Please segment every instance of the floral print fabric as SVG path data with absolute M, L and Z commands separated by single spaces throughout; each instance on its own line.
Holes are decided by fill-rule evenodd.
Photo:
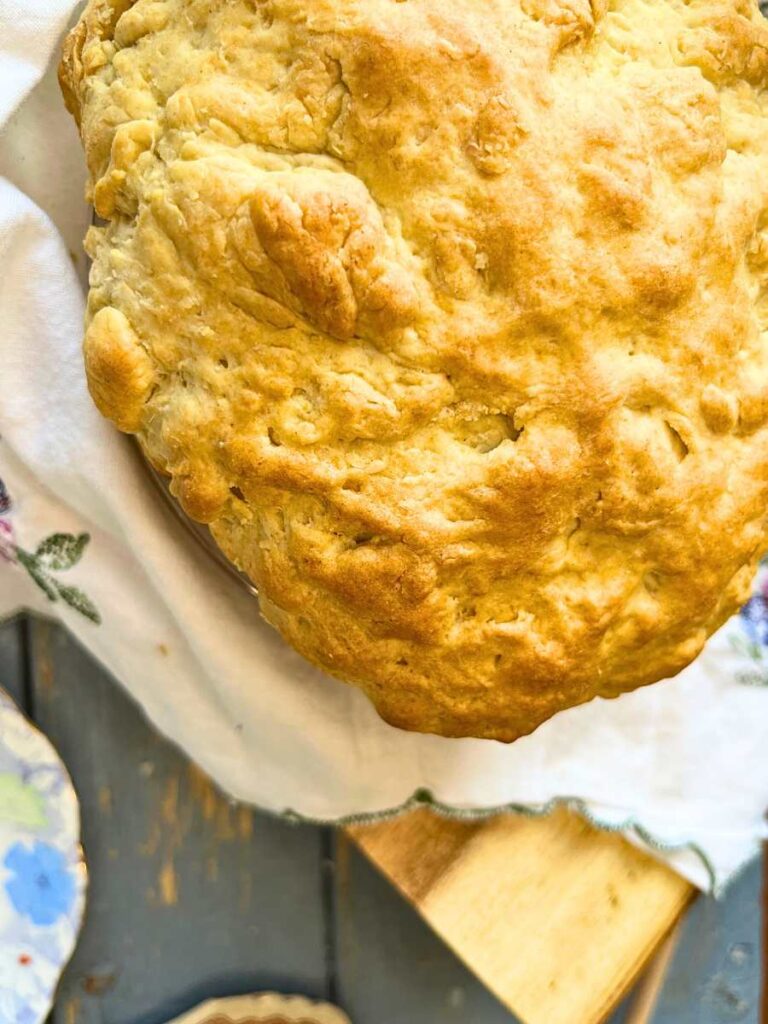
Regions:
M 13 523 L 13 506 L 10 494 L 2 479 L 0 479 L 0 558 L 23 568 L 51 602 L 60 600 L 97 625 L 101 622 L 100 613 L 87 595 L 78 587 L 61 580 L 58 573 L 74 568 L 81 559 L 90 539 L 89 534 L 54 533 L 43 539 L 33 551 L 26 550 L 16 542 Z

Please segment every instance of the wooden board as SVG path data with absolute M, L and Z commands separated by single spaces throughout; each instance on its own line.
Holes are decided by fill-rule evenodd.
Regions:
M 570 812 L 560 810 L 543 819 L 505 815 L 477 824 L 441 818 L 424 809 L 387 822 L 350 828 L 347 833 L 414 905 L 425 919 L 496 995 L 527 1024 L 596 1024 L 606 1018 L 691 900 L 694 889 L 672 871 L 616 835 L 599 832 Z
M 519 1019 L 509 1011 L 447 946 L 437 934 L 358 848 L 343 830 L 337 833 L 335 857 L 335 934 L 337 998 L 355 1024 L 518 1024 Z M 675 1024 L 668 1021 L 653 1024 Z

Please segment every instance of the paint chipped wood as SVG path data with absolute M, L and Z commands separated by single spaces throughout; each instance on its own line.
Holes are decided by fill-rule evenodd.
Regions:
M 62 983 L 54 1024 L 158 1024 L 179 1014 L 208 994 L 286 986 L 320 997 L 326 992 L 325 934 L 321 901 L 320 830 L 296 828 L 233 805 L 173 747 L 148 726 L 136 707 L 88 655 L 54 626 L 38 636 L 35 626 L 33 657 L 42 646 L 55 674 L 55 685 L 36 688 L 38 721 L 58 747 L 73 776 L 81 800 L 85 846 L 91 877 L 88 912 L 80 945 Z M 112 984 L 93 983 L 107 964 L 115 976 Z
M 25 678 L 26 673 L 25 656 L 25 644 L 26 624 L 23 618 L 20 616 L 0 624 L 0 685 L 22 708 L 26 709 Z

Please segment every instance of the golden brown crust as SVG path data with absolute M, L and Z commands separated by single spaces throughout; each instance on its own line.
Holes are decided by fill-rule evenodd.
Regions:
M 141 346 L 138 338 L 125 316 L 115 307 L 107 306 L 100 309 L 89 322 L 84 341 L 84 359 L 90 391 L 96 405 L 103 415 L 113 420 L 122 431 L 131 432 L 139 430 L 142 424 L 145 405 L 151 394 L 154 382 L 154 365 L 152 359 Z
M 747 0 L 616 0 L 453 0 L 91 0 L 66 47 L 61 76 L 67 102 L 81 125 L 94 204 L 107 223 L 88 237 L 93 258 L 86 360 L 94 400 L 122 429 L 135 432 L 191 515 L 208 522 L 223 551 L 261 588 L 263 613 L 308 659 L 364 688 L 386 720 L 406 728 L 513 740 L 564 707 L 650 683 L 681 669 L 745 596 L 765 539 L 768 480 L 768 27 Z

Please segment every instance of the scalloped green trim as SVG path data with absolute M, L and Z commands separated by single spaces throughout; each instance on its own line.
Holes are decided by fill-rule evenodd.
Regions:
M 363 812 L 332 819 L 325 819 L 304 815 L 287 808 L 281 812 L 265 811 L 269 815 L 291 822 L 333 827 L 372 823 L 392 819 L 419 806 L 427 806 L 436 813 L 447 818 L 475 821 L 482 820 L 504 813 L 520 814 L 529 817 L 544 817 L 559 807 L 564 807 L 579 814 L 590 824 L 602 831 L 613 833 L 633 832 L 647 846 L 659 852 L 677 852 L 689 850 L 700 859 L 707 873 L 712 894 L 719 898 L 735 874 L 720 885 L 714 866 L 703 849 L 694 841 L 668 842 L 658 839 L 634 818 L 629 817 L 619 823 L 607 822 L 591 811 L 583 798 L 571 796 L 552 798 L 542 805 L 530 805 L 513 802 L 485 808 L 468 809 L 455 807 L 437 800 L 428 789 L 419 788 L 402 804 L 392 808 L 376 812 Z

